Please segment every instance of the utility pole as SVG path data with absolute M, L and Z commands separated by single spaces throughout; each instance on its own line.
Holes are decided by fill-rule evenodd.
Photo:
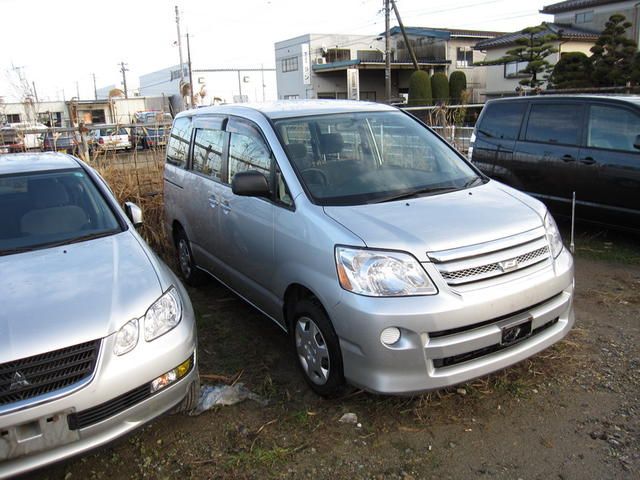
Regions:
M 241 71 L 239 70 L 237 70 L 238 81 L 239 91 L 240 102 L 242 102 L 242 86 Z
M 79 87 L 79 83 L 76 79 L 76 97 L 78 101 L 80 100 Z
M 391 75 L 390 52 L 390 0 L 384 0 L 385 18 L 385 90 L 386 100 L 389 102 L 391 99 Z
M 265 102 L 265 86 L 266 88 L 264 77 L 264 64 L 261 64 L 261 72 L 262 90 L 262 101 Z
M 180 90 L 181 90 L 184 83 L 183 58 L 182 53 L 181 42 L 180 25 L 179 10 L 177 4 L 175 7 L 175 11 L 177 30 L 177 43 L 179 52 L 179 56 L 180 66 L 179 65 L 180 73 Z M 184 99 L 182 95 L 182 91 L 179 92 L 182 99 L 182 104 L 184 108 Z
M 130 70 L 126 67 L 127 64 L 122 61 L 120 63 L 122 76 L 123 78 L 123 83 L 125 98 L 128 98 L 128 92 L 126 80 L 126 74 L 125 72 Z
M 92 73 L 93 82 L 94 92 L 94 97 L 96 101 L 98 99 L 97 95 L 96 78 L 95 73 Z
M 189 33 L 186 34 L 187 46 L 188 66 L 189 78 L 190 90 L 191 108 L 195 108 L 195 101 L 194 88 L 192 72 L 192 66 L 191 61 L 190 48 Z
M 415 70 L 419 70 L 419 67 L 416 55 L 410 43 L 408 38 L 395 1 L 396 0 L 391 0 L 391 3 L 400 28 L 406 45 L 409 51 Z
M 35 81 L 32 81 L 33 91 L 36 103 L 40 103 L 39 102 L 38 96 L 36 88 Z

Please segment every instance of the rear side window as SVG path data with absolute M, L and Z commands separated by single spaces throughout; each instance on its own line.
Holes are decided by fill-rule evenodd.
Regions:
M 175 120 L 167 146 L 167 162 L 171 164 L 182 168 L 186 167 L 188 153 L 192 127 L 190 118 L 186 117 L 182 117 Z
M 526 140 L 530 141 L 559 144 L 572 145 L 577 145 L 579 141 L 580 126 L 582 122 L 581 117 L 581 106 L 574 104 L 540 104 L 532 106 L 529 117 L 526 134 Z
M 640 117 L 635 113 L 625 109 L 599 105 L 595 105 L 590 108 L 587 144 L 589 147 L 610 149 L 638 153 L 638 150 L 634 148 L 636 136 L 640 134 Z
M 192 170 L 222 181 L 222 169 L 223 149 L 225 133 L 219 130 L 205 129 L 197 129 L 195 135 Z
M 508 139 L 517 139 L 524 114 L 526 106 L 526 102 L 497 102 L 486 106 L 487 111 L 483 114 L 479 130 L 480 132 L 495 138 Z

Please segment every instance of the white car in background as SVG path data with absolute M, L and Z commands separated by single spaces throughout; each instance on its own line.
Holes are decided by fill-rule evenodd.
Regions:
M 129 133 L 127 129 L 123 127 L 106 127 L 106 126 L 90 131 L 90 149 L 100 151 L 123 150 L 130 150 L 132 146 Z

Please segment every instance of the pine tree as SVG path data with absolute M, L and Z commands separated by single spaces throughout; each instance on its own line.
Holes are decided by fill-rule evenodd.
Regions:
M 549 82 L 552 88 L 558 89 L 587 88 L 594 86 L 591 78 L 592 68 L 591 61 L 587 55 L 581 52 L 567 52 L 562 54 L 560 59 L 554 68 L 552 73 L 549 77 Z
M 634 41 L 625 36 L 626 30 L 633 25 L 620 14 L 614 14 L 608 20 L 603 31 L 592 48 L 593 80 L 596 86 L 603 87 L 625 85 L 630 80 L 637 46 Z

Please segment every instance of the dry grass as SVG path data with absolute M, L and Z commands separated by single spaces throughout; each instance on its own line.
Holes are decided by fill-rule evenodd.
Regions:
M 164 229 L 163 192 L 163 176 L 164 154 L 163 150 L 140 152 L 134 151 L 128 154 L 116 154 L 112 152 L 97 152 L 90 160 L 91 166 L 97 170 L 110 186 L 120 204 L 129 201 L 136 203 L 142 209 L 144 217 L 144 223 L 139 231 L 144 238 L 157 253 L 166 259 L 170 258 L 171 246 Z

